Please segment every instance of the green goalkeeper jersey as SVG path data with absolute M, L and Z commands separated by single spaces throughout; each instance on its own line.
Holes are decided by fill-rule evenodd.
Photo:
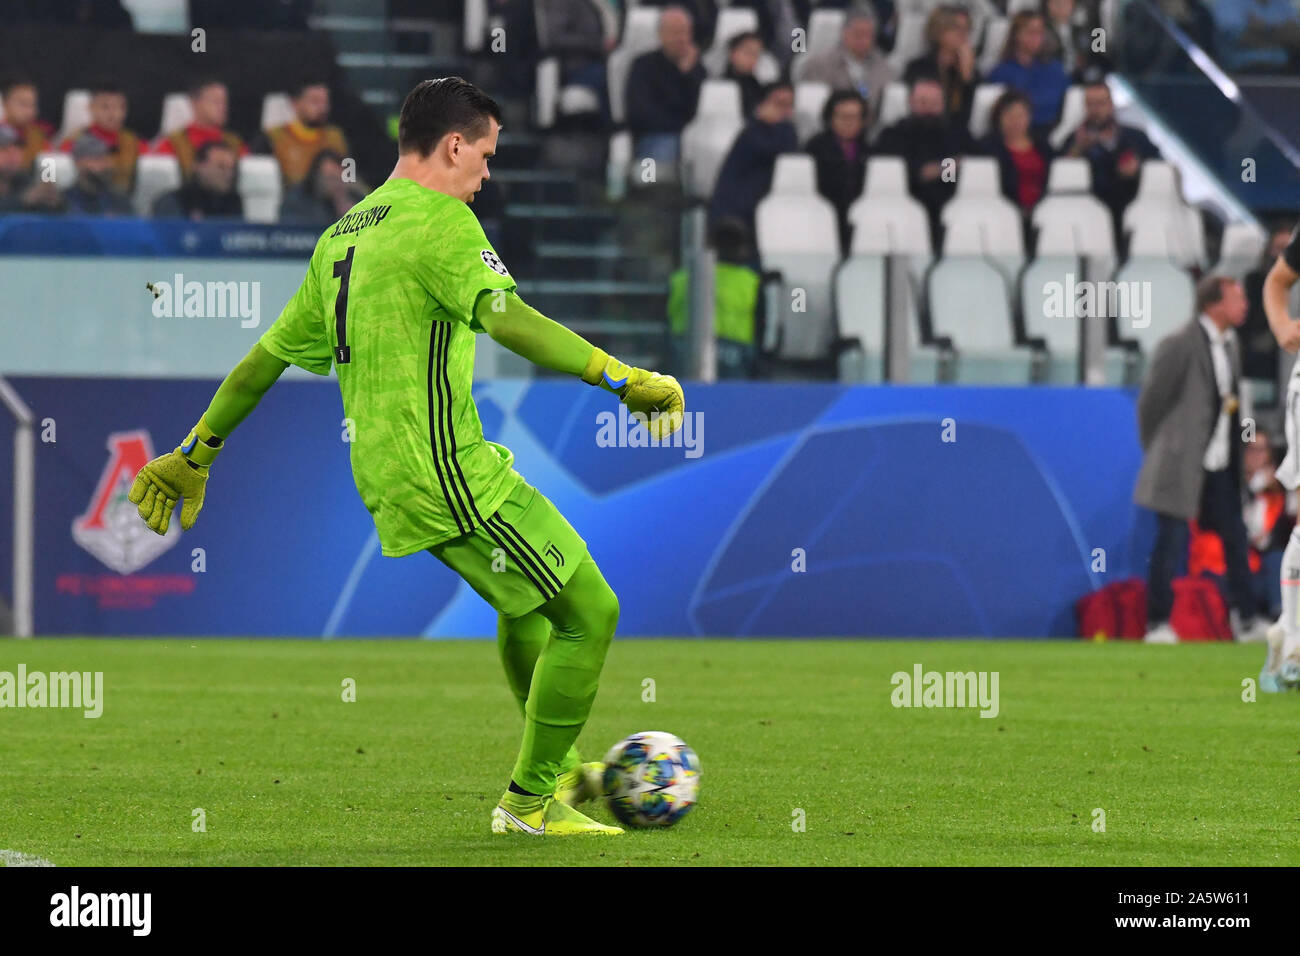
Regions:
M 282 360 L 323 376 L 335 367 L 346 414 L 352 425 L 351 463 L 356 486 L 375 523 L 384 555 L 402 556 L 473 531 L 500 506 L 519 480 L 510 450 L 485 439 L 471 392 L 476 332 L 484 331 L 473 315 L 477 297 L 483 290 L 514 290 L 515 283 L 487 240 L 475 216 L 463 201 L 402 178 L 385 182 L 320 237 L 299 290 L 260 340 L 262 347 Z

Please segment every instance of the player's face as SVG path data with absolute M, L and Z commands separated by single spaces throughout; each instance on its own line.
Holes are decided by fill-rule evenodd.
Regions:
M 124 122 L 127 110 L 126 95 L 115 93 L 97 93 L 90 100 L 90 113 L 93 124 L 102 129 L 110 131 L 116 131 L 120 130 Z
M 462 139 L 457 154 L 460 158 L 459 167 L 461 171 L 462 200 L 467 203 L 471 203 L 476 193 L 482 188 L 482 184 L 489 179 L 488 160 L 495 155 L 500 126 L 494 118 L 489 117 L 490 128 L 488 133 L 473 143 Z

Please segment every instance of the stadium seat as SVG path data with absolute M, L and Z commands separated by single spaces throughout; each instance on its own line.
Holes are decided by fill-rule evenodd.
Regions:
M 1115 283 L 1138 283 L 1127 287 L 1131 296 L 1127 306 L 1119 299 L 1118 332 L 1121 338 L 1137 340 L 1145 356 L 1150 357 L 1159 341 L 1192 318 L 1195 300 L 1194 282 L 1187 271 L 1163 257 L 1131 257 L 1114 276 Z M 1141 295 L 1141 302 L 1136 304 L 1131 297 L 1134 289 Z M 1136 314 L 1139 303 L 1146 314 Z
M 728 44 L 732 37 L 745 32 L 756 32 L 758 28 L 758 16 L 755 10 L 743 7 L 723 7 L 718 12 L 712 44 L 703 54 L 701 58 L 709 77 L 720 77 L 725 73 L 727 65 Z
M 193 110 L 188 94 L 179 92 L 165 94 L 163 101 L 160 126 L 158 138 L 166 137 L 172 133 L 189 125 L 193 119 Z
M 641 55 L 658 47 L 658 25 L 660 10 L 654 7 L 632 7 L 627 12 L 620 45 L 607 56 L 606 67 L 611 116 L 616 124 L 626 122 L 625 102 L 627 78 L 634 60 Z
M 295 115 L 290 96 L 283 92 L 274 92 L 266 94 L 263 98 L 260 125 L 260 130 L 269 130 L 287 124 L 295 119 Z
M 1006 9 L 1006 13 L 1008 17 L 1014 17 L 1015 13 L 1026 12 L 1041 13 L 1041 4 L 1036 0 L 1007 0 Z
M 144 155 L 137 158 L 135 188 L 133 196 L 133 203 L 136 213 L 143 217 L 151 216 L 155 202 L 161 194 L 180 188 L 182 180 L 179 163 L 175 157 L 170 155 Z
M 1008 279 L 1018 273 L 1024 262 L 1024 248 L 1020 210 L 1002 195 L 997 184 L 997 169 L 994 160 L 983 157 L 964 157 L 959 165 L 957 194 L 941 210 L 941 220 L 945 226 L 943 255 L 987 257 L 995 261 Z
M 822 113 L 831 92 L 829 85 L 821 82 L 800 82 L 794 86 L 795 114 L 795 124 L 801 145 L 822 130 Z
M 928 14 L 916 14 L 899 11 L 893 49 L 887 58 L 900 77 L 911 60 L 925 53 L 926 47 L 925 31 Z
M 999 84 L 981 83 L 976 88 L 973 99 L 968 129 L 972 137 L 978 141 L 990 132 L 991 113 L 993 105 L 1005 89 L 1005 85 Z
M 91 97 L 90 91 L 83 89 L 72 89 L 65 94 L 63 108 L 63 116 L 60 130 L 52 141 L 58 143 L 79 129 L 89 126 L 91 122 L 89 105 Z
M 1137 195 L 1124 211 L 1123 228 L 1129 239 L 1129 256 L 1165 256 L 1188 268 L 1203 268 L 1206 259 L 1204 229 L 1199 210 L 1185 203 L 1179 190 L 1175 168 L 1166 161 L 1148 160 L 1142 163 Z
M 852 249 L 853 254 L 889 254 L 919 257 L 924 268 L 933 254 L 929 221 L 925 208 L 908 193 L 904 161 L 897 157 L 873 157 L 869 160 L 863 195 L 849 208 L 848 219 L 853 226 Z
M 957 381 L 967 383 L 1028 384 L 1031 380 L 1033 353 L 1016 344 L 1014 323 L 1005 277 L 995 266 L 978 257 L 952 256 L 940 260 L 930 271 L 927 282 L 929 309 L 933 334 L 951 339 L 956 353 Z M 971 309 L 974 302 L 979 302 L 979 309 Z
M 711 195 L 719 172 L 736 137 L 743 127 L 740 88 L 734 80 L 705 80 L 701 88 L 696 114 L 683 130 L 681 144 L 682 179 L 688 194 L 691 198 L 705 199 Z
M 237 182 L 244 209 L 244 216 L 248 221 L 258 223 L 273 223 L 278 221 L 282 190 L 280 167 L 273 156 L 244 156 L 239 161 Z
M 1265 252 L 1268 240 L 1267 234 L 1252 223 L 1244 222 L 1231 222 L 1225 226 L 1220 246 L 1219 260 L 1212 271 L 1229 275 L 1239 280 L 1247 273 L 1256 268 Z
M 1085 116 L 1085 107 L 1084 88 L 1080 85 L 1072 85 L 1067 89 L 1063 99 L 1061 114 L 1057 124 L 1049 135 L 1049 141 L 1054 150 L 1061 150 L 1068 140 L 1083 121 Z
M 845 16 L 844 9 L 828 9 L 816 8 L 810 14 L 805 38 L 806 52 L 794 54 L 790 71 L 792 80 L 797 82 L 804 69 L 807 59 L 835 46 L 840 42 Z
M 625 195 L 633 156 L 634 146 L 632 134 L 626 130 L 620 130 L 611 135 L 607 160 L 606 177 L 606 195 L 610 201 L 620 201 Z
M 907 116 L 908 112 L 908 90 L 907 85 L 901 82 L 892 82 L 886 87 L 880 102 L 879 113 L 873 125 L 877 133 L 882 130 Z
M 886 258 L 879 255 L 854 255 L 845 260 L 834 273 L 834 294 L 835 310 L 840 338 L 856 341 L 858 346 L 844 350 L 839 357 L 839 379 L 846 382 L 880 382 L 883 378 L 886 302 Z
M 1083 279 L 1083 265 L 1079 258 L 1071 255 L 1041 255 L 1022 270 L 1019 281 L 1020 301 L 1026 337 L 1043 339 L 1049 352 L 1047 381 L 1056 384 L 1075 384 L 1078 380 L 1078 357 L 1080 341 L 1080 317 L 1071 314 L 1075 297 L 1069 294 L 1073 283 Z M 1056 308 L 1064 305 L 1066 315 L 1057 314 Z
M 1052 256 L 1086 257 L 1085 275 L 1091 279 L 1111 275 L 1117 260 L 1114 238 L 1113 218 L 1109 209 L 1090 193 L 1090 168 L 1085 159 L 1062 157 L 1053 162 L 1049 172 L 1047 193 L 1034 209 L 1030 220 L 1037 231 L 1036 252 L 1039 257 Z
M 189 0 L 122 0 L 122 6 L 130 13 L 135 31 L 141 33 L 184 34 L 190 32 Z
M 77 175 L 75 164 L 70 154 L 54 151 L 46 151 L 38 154 L 35 161 L 34 172 L 34 178 L 40 180 L 44 179 L 44 171 L 47 166 L 52 167 L 54 184 L 61 191 L 68 190 L 74 183 Z
M 984 33 L 983 42 L 977 61 L 977 69 L 980 75 L 987 76 L 1000 61 L 1003 47 L 1008 37 L 1010 26 L 1010 21 L 1007 17 L 998 16 L 989 20 Z
M 833 270 L 839 258 L 839 237 L 835 209 L 815 191 L 815 173 L 812 157 L 800 154 L 789 154 L 778 157 L 771 190 L 756 208 L 756 242 L 764 270 L 781 273 L 780 300 L 784 306 L 773 321 L 779 343 L 777 358 L 798 360 L 827 359 L 835 336 L 831 282 Z

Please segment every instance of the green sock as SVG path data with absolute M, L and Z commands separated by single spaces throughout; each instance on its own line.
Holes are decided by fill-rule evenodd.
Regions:
M 551 622 L 536 610 L 519 618 L 498 617 L 498 649 L 509 686 L 518 703 L 521 714 L 526 715 L 526 704 L 538 658 L 550 637 L 552 629 Z M 558 774 L 566 773 L 580 765 L 583 761 L 575 746 L 571 746 L 561 763 Z
M 556 778 L 576 755 L 574 744 L 587 720 L 595 697 L 604 660 L 617 623 L 618 603 L 591 556 L 587 555 L 558 596 L 539 609 L 554 627 L 537 658 L 525 707 L 525 732 L 511 779 L 526 791 L 549 794 L 555 791 Z

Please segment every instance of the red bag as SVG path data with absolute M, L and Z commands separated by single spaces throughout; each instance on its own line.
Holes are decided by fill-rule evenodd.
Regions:
M 1129 639 L 1140 639 L 1144 637 L 1147 623 L 1146 586 L 1142 578 L 1132 578 L 1113 583 L 1086 595 L 1077 602 L 1075 608 L 1080 636 L 1088 639 L 1101 640 L 1120 638 Z
M 1181 641 L 1234 641 L 1228 610 L 1222 595 L 1215 583 L 1207 578 L 1189 576 L 1176 579 L 1172 582 L 1174 596 L 1173 607 L 1169 623 Z

